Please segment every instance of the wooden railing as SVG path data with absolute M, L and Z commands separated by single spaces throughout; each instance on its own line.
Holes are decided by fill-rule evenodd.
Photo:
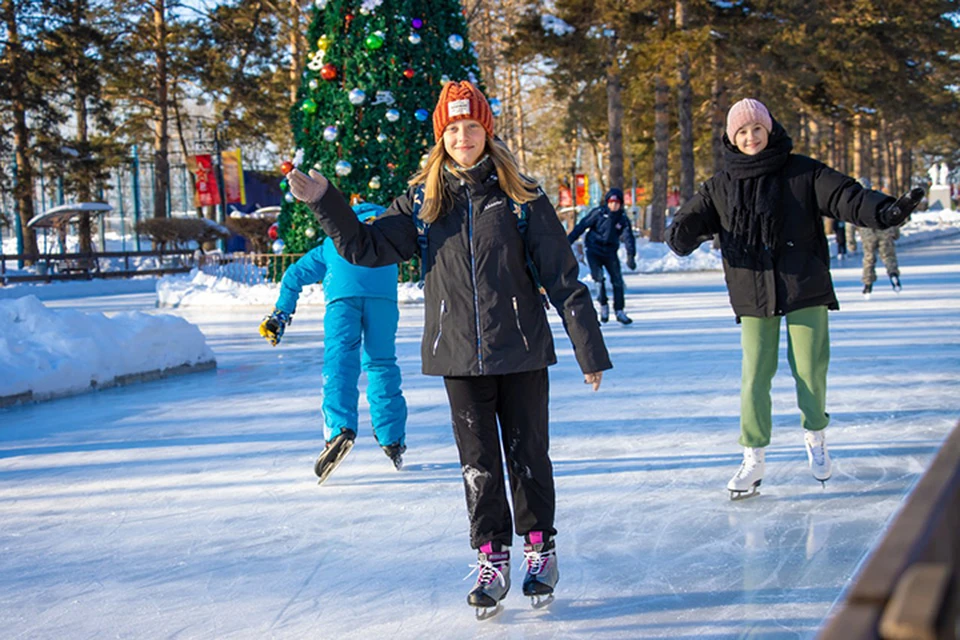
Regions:
M 841 607 L 818 636 L 818 640 L 956 640 L 960 631 L 960 423 L 946 440 L 930 466 L 904 504 L 902 509 L 849 590 Z

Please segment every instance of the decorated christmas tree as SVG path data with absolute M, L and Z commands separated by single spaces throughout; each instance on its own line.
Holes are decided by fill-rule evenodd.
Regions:
M 305 172 L 312 167 L 324 174 L 354 203 L 361 200 L 386 205 L 403 192 L 434 142 L 431 113 L 444 82 L 465 79 L 479 83 L 479 70 L 474 52 L 467 40 L 467 26 L 458 0 L 316 0 L 308 35 L 311 51 L 303 73 L 298 102 L 290 114 L 297 148 L 290 162 Z M 278 223 L 280 240 L 273 245 L 276 253 L 301 254 L 315 247 L 323 234 L 312 213 L 287 192 Z M 499 113 L 499 102 L 492 98 L 491 107 Z

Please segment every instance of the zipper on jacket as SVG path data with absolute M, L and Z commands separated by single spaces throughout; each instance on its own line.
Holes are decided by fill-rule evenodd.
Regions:
M 516 325 L 519 331 L 524 343 L 525 349 L 528 353 L 530 351 L 529 346 L 528 340 L 523 331 L 520 321 L 519 314 L 518 301 L 516 297 L 512 297 L 512 304 L 515 314 Z
M 476 259 L 474 247 L 474 241 L 473 212 L 472 199 L 469 187 L 464 184 L 467 196 L 468 208 L 468 230 L 470 249 L 470 256 L 474 303 L 475 307 L 475 323 L 477 335 L 477 353 L 479 372 L 482 376 L 484 368 L 483 365 L 481 341 L 481 329 L 479 307 L 479 298 L 476 267 Z
M 443 298 L 441 301 L 439 313 L 439 327 L 437 335 L 432 348 L 432 355 L 436 355 L 438 347 L 442 334 L 442 327 L 443 319 L 446 310 L 445 305 L 445 301 Z

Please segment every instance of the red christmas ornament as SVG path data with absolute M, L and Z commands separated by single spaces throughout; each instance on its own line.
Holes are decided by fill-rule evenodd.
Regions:
M 329 81 L 334 80 L 337 76 L 337 69 L 332 63 L 328 63 L 323 65 L 320 71 L 320 74 L 323 79 Z
M 353 14 L 349 13 L 345 15 L 345 25 L 348 30 L 354 17 Z
M 268 236 L 270 240 L 277 240 L 279 236 L 278 223 L 273 223 L 268 229 Z
M 285 161 L 281 163 L 280 168 L 281 172 L 285 175 L 291 172 L 294 168 L 293 163 L 289 161 Z
M 392 172 L 396 169 L 396 165 L 394 163 L 390 162 L 388 162 L 386 166 L 387 166 L 388 170 Z
M 403 76 L 408 79 L 412 79 L 414 77 L 415 73 L 414 69 L 407 67 L 403 72 Z

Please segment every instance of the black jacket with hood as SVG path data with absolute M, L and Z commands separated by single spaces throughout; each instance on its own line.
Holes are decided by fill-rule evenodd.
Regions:
M 606 203 L 612 197 L 616 197 L 623 204 L 623 194 L 620 189 L 611 188 L 604 197 L 604 204 L 591 210 L 574 228 L 568 236 L 569 243 L 573 243 L 587 230 L 587 234 L 584 241 L 586 250 L 604 257 L 611 257 L 617 254 L 620 242 L 624 243 L 627 251 L 628 259 L 636 256 L 636 245 L 630 221 L 626 214 L 622 205 L 620 210 L 612 213 L 607 207 Z
M 854 180 L 809 157 L 790 153 L 779 172 L 781 195 L 775 209 L 782 218 L 777 240 L 771 245 L 745 251 L 735 237 L 731 202 L 735 202 L 736 189 L 743 188 L 745 181 L 738 180 L 731 175 L 729 166 L 705 182 L 694 197 L 681 207 L 666 233 L 666 242 L 678 255 L 689 255 L 704 241 L 719 233 L 725 278 L 732 307 L 737 317 L 770 317 L 813 306 L 826 306 L 831 309 L 839 309 L 829 270 L 830 258 L 822 217 L 826 216 L 865 227 L 884 228 L 878 217 L 878 212 L 895 201 L 891 196 L 864 188 Z M 785 131 L 775 119 L 768 146 L 787 143 L 793 148 Z M 723 139 L 727 154 L 740 153 L 724 134 Z M 743 202 L 757 203 L 758 193 L 746 193 L 741 196 Z
M 428 258 L 424 281 L 425 323 L 421 348 L 423 374 L 446 376 L 500 375 L 542 369 L 556 362 L 553 338 L 541 297 L 527 270 L 525 250 L 516 219 L 488 157 L 470 171 L 466 180 L 454 181 L 449 173 L 446 182 L 453 205 L 427 228 Z M 543 193 L 529 205 L 527 246 L 552 305 L 558 310 L 582 371 L 587 374 L 612 368 L 587 287 L 578 281 L 578 265 L 553 207 Z M 341 193 L 331 185 L 321 200 L 310 205 L 326 234 L 332 238 L 340 254 L 354 264 L 373 267 L 406 261 L 419 252 L 417 227 L 412 217 L 414 188 L 397 198 L 372 224 L 361 224 Z

